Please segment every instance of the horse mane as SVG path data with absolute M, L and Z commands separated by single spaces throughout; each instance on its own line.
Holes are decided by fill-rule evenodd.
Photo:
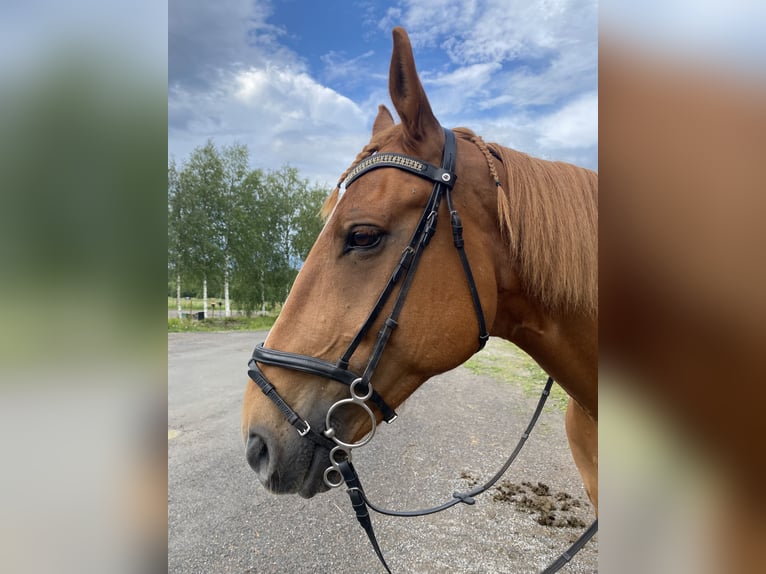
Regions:
M 515 265 L 527 295 L 538 301 L 542 308 L 552 313 L 578 313 L 598 315 L 598 241 L 598 175 L 593 171 L 565 163 L 542 160 L 494 143 L 486 143 L 469 128 L 453 128 L 457 137 L 474 143 L 482 152 L 497 189 L 498 221 L 502 236 L 509 249 L 509 260 Z M 386 143 L 375 137 L 357 156 L 323 205 L 321 215 L 326 221 L 339 199 L 339 186 L 353 166 L 379 149 Z M 499 159 L 506 173 L 503 181 L 498 175 L 493 156 Z M 389 139 L 392 135 L 389 129 L 382 139 Z
M 566 163 L 542 160 L 494 143 L 487 144 L 468 128 L 454 128 L 455 135 L 477 145 L 484 155 L 497 189 L 498 218 L 502 236 L 508 245 L 510 260 L 514 263 L 527 295 L 538 301 L 545 310 L 555 313 L 579 313 L 598 315 L 598 176 L 596 172 Z M 492 156 L 499 158 L 505 172 L 503 180 L 498 177 Z

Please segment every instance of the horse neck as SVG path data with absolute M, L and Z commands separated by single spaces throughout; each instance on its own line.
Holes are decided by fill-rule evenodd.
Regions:
M 507 243 L 503 238 L 499 226 L 490 226 L 484 229 L 493 236 L 487 238 L 487 245 L 492 245 L 498 297 L 496 313 L 491 335 L 509 340 L 524 350 L 576 400 L 592 417 L 597 418 L 598 354 L 598 338 L 597 313 L 589 310 L 579 311 L 567 311 L 551 310 L 550 306 L 528 294 L 529 289 L 525 289 L 519 272 L 509 255 Z M 496 205 L 485 204 L 482 209 L 493 211 L 494 219 L 498 218 Z M 519 154 L 503 148 L 502 152 L 507 161 L 509 154 Z M 585 187 L 579 191 L 590 194 L 593 190 Z M 582 249 L 591 249 L 587 238 Z M 503 173 L 501 178 L 508 182 L 507 174 Z M 519 193 L 526 191 L 515 188 L 512 192 Z M 524 167 L 523 163 L 517 164 L 515 168 L 520 169 Z M 533 157 L 529 161 L 538 162 Z
M 597 317 L 584 315 L 555 316 L 542 310 L 519 291 L 500 289 L 497 312 L 491 334 L 511 341 L 526 352 L 597 421 L 598 415 L 598 350 Z

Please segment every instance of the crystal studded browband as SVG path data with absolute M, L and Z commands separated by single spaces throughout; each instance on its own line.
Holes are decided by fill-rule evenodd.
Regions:
M 360 161 L 350 172 L 340 187 L 345 188 L 366 172 L 381 167 L 394 167 L 405 170 L 434 182 L 445 184 L 451 188 L 454 184 L 455 174 L 438 167 L 416 159 L 406 155 L 386 152 L 375 154 Z

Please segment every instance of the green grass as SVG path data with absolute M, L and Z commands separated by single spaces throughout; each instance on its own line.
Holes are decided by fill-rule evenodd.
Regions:
M 545 373 L 532 358 L 510 342 L 492 337 L 488 342 L 485 348 L 467 361 L 463 366 L 476 374 L 490 377 L 499 381 L 520 385 L 526 395 L 535 396 L 540 394 L 547 378 Z M 559 410 L 564 411 L 569 398 L 560 386 L 554 385 L 548 400 L 548 404 Z
M 209 318 L 204 320 L 188 319 L 168 318 L 168 332 L 204 332 L 238 330 L 266 330 L 271 328 L 276 320 L 277 315 L 266 315 L 250 317 Z

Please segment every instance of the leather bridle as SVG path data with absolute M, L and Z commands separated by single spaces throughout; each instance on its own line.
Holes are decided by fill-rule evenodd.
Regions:
M 299 433 L 331 451 L 330 459 L 333 464 L 325 474 L 325 482 L 332 487 L 340 486 L 341 482 L 329 480 L 330 469 L 339 470 L 337 463 L 343 457 L 350 457 L 351 450 L 367 444 L 374 433 L 376 419 L 366 402 L 371 401 L 382 414 L 383 420 L 390 424 L 397 417 L 396 413 L 372 387 L 371 381 L 391 335 L 395 329 L 423 253 L 436 230 L 441 202 L 445 199 L 450 215 L 454 244 L 459 254 L 467 280 L 479 326 L 478 351 L 484 346 L 489 337 L 477 287 L 465 252 L 460 218 L 454 207 L 451 194 L 456 179 L 455 172 L 457 146 L 453 131 L 444 129 L 445 141 L 441 168 L 412 157 L 395 153 L 379 153 L 364 159 L 351 169 L 341 187 L 346 187 L 365 174 L 375 169 L 391 167 L 406 171 L 433 182 L 433 189 L 411 238 L 371 311 L 345 351 L 335 364 L 313 357 L 269 349 L 262 344 L 256 347 L 249 363 L 249 375 L 265 394 L 270 398 Z M 325 428 L 321 430 L 313 429 L 308 421 L 293 410 L 268 381 L 257 363 L 282 367 L 331 379 L 350 387 L 351 397 L 331 406 L 326 416 Z M 372 423 L 372 431 L 359 442 L 351 444 L 340 440 L 332 426 L 331 416 L 338 407 L 351 403 L 358 405 L 368 414 Z M 391 297 L 397 285 L 401 285 L 393 303 L 392 310 L 383 322 L 365 368 L 360 376 L 349 369 L 350 360 Z
M 372 378 L 398 321 L 423 253 L 436 230 L 441 202 L 445 201 L 449 213 L 454 245 L 460 258 L 469 289 L 478 324 L 478 351 L 484 347 L 489 337 L 478 291 L 464 247 L 462 222 L 454 206 L 451 193 L 456 180 L 455 172 L 457 149 L 454 132 L 444 128 L 445 141 L 440 168 L 408 155 L 386 152 L 374 154 L 356 163 L 340 186 L 344 189 L 367 172 L 381 168 L 397 168 L 433 182 L 433 189 L 410 240 L 368 316 L 341 357 L 334 364 L 314 357 L 266 348 L 263 343 L 256 347 L 249 362 L 249 376 L 269 399 L 273 402 L 300 435 L 329 450 L 329 466 L 324 473 L 323 480 L 331 489 L 346 484 L 357 518 L 365 530 L 381 563 L 390 572 L 375 537 L 367 508 L 393 516 L 419 516 L 440 511 L 459 503 L 474 504 L 473 497 L 491 487 L 509 467 L 529 435 L 540 413 L 553 381 L 549 379 L 533 418 L 511 456 L 496 475 L 484 485 L 467 493 L 455 493 L 449 502 L 434 508 L 409 512 L 388 511 L 377 507 L 367 499 L 352 463 L 352 451 L 369 443 L 376 431 L 376 417 L 367 403 L 372 401 L 386 423 L 392 423 L 398 415 L 372 387 Z M 258 363 L 266 364 L 332 379 L 349 387 L 350 397 L 336 402 L 326 412 L 324 429 L 315 429 L 284 400 L 263 373 Z M 332 415 L 339 407 L 353 404 L 364 410 L 370 419 L 371 430 L 358 442 L 348 443 L 339 438 L 333 424 Z M 390 313 L 383 322 L 363 372 L 360 376 L 349 369 L 351 358 L 391 298 L 397 285 L 400 285 Z M 595 521 L 585 534 L 544 573 L 549 574 L 558 570 L 595 532 L 598 525 Z

